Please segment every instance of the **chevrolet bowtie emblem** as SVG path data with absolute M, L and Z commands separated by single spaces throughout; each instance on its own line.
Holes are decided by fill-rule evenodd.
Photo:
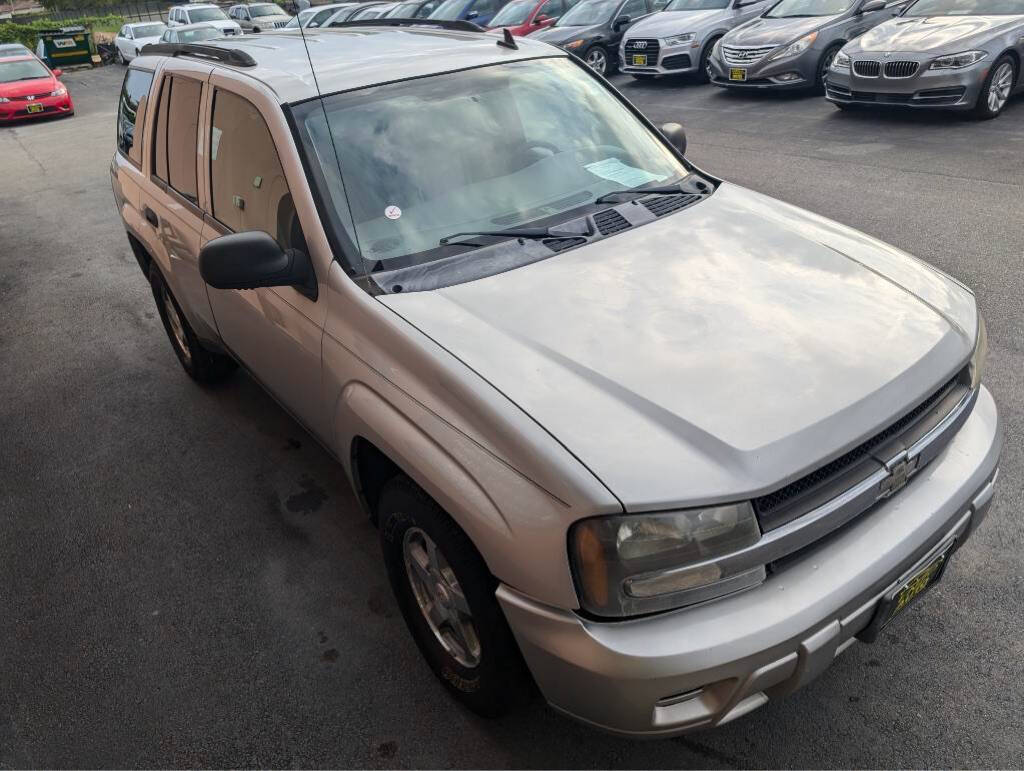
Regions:
M 890 474 L 879 485 L 879 498 L 888 498 L 903 488 L 907 483 L 909 479 L 918 469 L 919 457 L 910 458 L 903 452 L 885 465 Z

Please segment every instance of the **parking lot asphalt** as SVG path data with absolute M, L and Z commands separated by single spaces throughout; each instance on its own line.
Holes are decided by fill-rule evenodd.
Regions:
M 451 701 L 423 663 L 394 606 L 372 528 L 357 510 L 343 473 L 304 431 L 243 374 L 219 388 L 201 389 L 180 372 L 113 205 L 108 176 L 120 67 L 66 75 L 78 109 L 74 118 L 0 128 L 0 630 L 0 766 L 741 767 L 1021 767 L 1024 763 L 1021 706 L 1024 702 L 1024 525 L 1021 520 L 1024 453 L 1024 99 L 1017 98 L 997 120 L 979 124 L 946 114 L 840 113 L 819 97 L 732 94 L 686 82 L 614 80 L 655 122 L 678 120 L 687 128 L 692 160 L 712 173 L 844 222 L 919 255 L 975 288 L 988 322 L 991 345 L 987 380 L 1002 410 L 1007 438 L 997 499 L 983 530 L 956 555 L 941 584 L 873 645 L 855 645 L 811 686 L 719 729 L 664 741 L 636 742 L 608 736 L 566 720 L 540 703 L 502 722 L 477 719 Z

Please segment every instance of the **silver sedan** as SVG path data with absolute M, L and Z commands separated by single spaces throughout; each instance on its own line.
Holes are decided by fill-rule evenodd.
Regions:
M 898 18 L 890 20 L 846 45 L 832 63 L 827 76 L 826 98 L 842 109 L 855 104 L 892 105 L 970 110 L 980 119 L 994 118 L 1001 113 L 1012 94 L 1021 89 L 1020 64 L 1024 56 L 1024 0 L 918 0 Z

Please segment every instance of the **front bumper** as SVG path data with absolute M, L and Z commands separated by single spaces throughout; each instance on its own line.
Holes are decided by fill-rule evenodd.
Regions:
M 768 62 L 763 60 L 751 64 L 733 65 L 723 60 L 721 50 L 710 58 L 712 74 L 711 81 L 714 85 L 726 88 L 753 90 L 796 90 L 814 87 L 817 74 L 817 68 L 823 52 L 812 47 L 799 55 Z M 741 81 L 730 80 L 730 71 L 738 68 L 746 71 L 746 79 Z
M 992 62 L 986 59 L 974 65 L 958 70 L 928 70 L 929 61 L 920 61 L 918 71 L 914 76 L 905 78 L 886 78 L 882 72 L 877 77 L 863 77 L 853 72 L 830 69 L 826 77 L 826 99 L 835 103 L 901 106 L 966 110 L 973 108 L 976 103 L 984 81 Z M 914 60 L 913 55 L 892 54 L 886 58 Z M 869 59 L 867 55 L 858 54 L 854 56 L 858 60 Z
M 869 623 L 882 594 L 899 578 L 952 535 L 958 548 L 983 521 L 992 498 L 1002 443 L 1000 420 L 991 394 L 983 387 L 971 415 L 945 450 L 895 495 L 786 564 L 755 589 L 691 608 L 630 621 L 598 623 L 568 611 L 543 606 L 503 585 L 496 593 L 538 686 L 555 709 L 605 730 L 634 736 L 667 736 L 728 722 L 809 682 L 826 669 Z
M 685 42 L 674 46 L 663 46 L 656 40 L 657 48 L 650 48 L 649 38 L 648 43 L 648 48 L 638 49 L 629 47 L 630 39 L 619 49 L 620 71 L 627 74 L 672 75 L 689 74 L 697 72 L 700 66 L 700 41 Z M 643 65 L 634 64 L 636 56 L 647 57 L 647 63 Z
M 0 122 L 17 121 L 28 119 L 49 117 L 74 114 L 74 105 L 70 94 L 57 97 L 47 97 L 30 101 L 24 100 L 5 102 L 0 102 Z M 41 106 L 41 110 L 30 106 L 34 105 Z

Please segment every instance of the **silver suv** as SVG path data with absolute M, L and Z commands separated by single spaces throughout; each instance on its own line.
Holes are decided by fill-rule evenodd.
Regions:
M 680 126 L 654 127 L 608 83 L 570 56 L 541 42 L 482 34 L 466 23 L 385 20 L 314 31 L 278 32 L 193 46 L 160 46 L 132 62 L 124 81 L 111 174 L 117 206 L 177 357 L 188 375 L 203 384 L 226 378 L 240 363 L 336 457 L 380 533 L 384 563 L 409 630 L 443 684 L 474 710 L 494 716 L 524 701 L 535 686 L 556 709 L 604 729 L 632 735 L 669 735 L 730 721 L 810 681 L 856 640 L 868 641 L 936 581 L 989 510 L 1003 437 L 994 400 L 981 381 L 986 335 L 972 292 L 928 264 L 847 227 L 721 180 L 685 160 Z

